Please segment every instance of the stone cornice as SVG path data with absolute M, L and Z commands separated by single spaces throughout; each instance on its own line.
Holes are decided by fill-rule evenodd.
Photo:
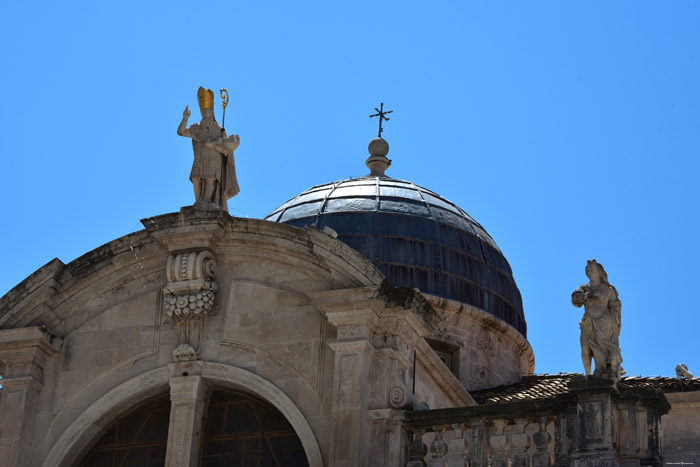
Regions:
M 0 298 L 0 327 L 12 327 L 18 325 L 24 313 L 29 313 L 40 304 L 48 301 L 63 289 L 61 278 L 65 270 L 66 266 L 63 262 L 56 258 L 37 270 Z
M 182 209 L 179 213 L 173 213 L 142 219 L 141 221 L 151 237 L 171 253 L 188 250 L 207 249 L 213 249 L 223 236 L 225 227 L 231 225 L 235 220 L 227 212 L 220 210 L 197 210 L 190 207 Z
M 41 386 L 43 369 L 49 359 L 60 351 L 62 344 L 62 339 L 56 337 L 43 327 L 30 327 L 26 328 L 0 330 L 0 360 L 6 364 L 3 386 L 9 387 L 14 384 L 32 383 L 39 387 Z
M 44 327 L 35 326 L 33 327 L 0 330 L 0 351 L 8 350 L 21 349 L 31 347 L 39 347 L 43 349 L 48 353 L 58 352 L 61 346 L 62 340 L 54 336 Z
M 393 287 L 385 280 L 377 287 L 368 287 L 352 289 L 336 290 L 320 292 L 312 296 L 312 304 L 325 313 L 336 313 L 342 311 L 355 311 L 361 309 L 373 310 L 377 316 L 383 316 L 389 313 L 408 322 L 416 333 L 422 337 L 430 337 L 436 331 L 444 328 L 444 322 L 419 290 L 406 287 Z

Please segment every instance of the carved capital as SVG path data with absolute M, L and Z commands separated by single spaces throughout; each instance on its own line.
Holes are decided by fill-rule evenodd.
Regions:
M 167 264 L 167 271 L 168 288 L 174 293 L 190 291 L 194 291 L 201 287 L 203 282 L 215 279 L 217 270 L 216 266 L 216 262 L 212 253 L 206 250 L 197 252 L 189 252 L 170 255 Z

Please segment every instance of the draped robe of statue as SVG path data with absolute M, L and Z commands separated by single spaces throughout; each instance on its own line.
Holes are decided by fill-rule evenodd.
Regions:
M 203 124 L 193 124 L 187 129 L 192 140 L 194 155 L 194 160 L 189 178 L 191 181 L 196 178 L 203 179 L 214 179 L 218 181 L 217 193 L 213 201 L 227 211 L 227 200 L 233 197 L 240 192 L 239 186 L 237 181 L 233 151 L 227 148 L 225 155 L 218 151 L 212 144 L 222 139 L 222 134 L 220 126 L 215 120 L 209 129 Z M 224 146 L 228 136 L 223 132 Z M 198 197 L 197 202 L 206 201 Z
M 590 260 L 585 270 L 591 280 L 588 284 L 584 284 L 572 293 L 572 304 L 577 307 L 584 306 L 585 311 L 580 324 L 581 333 L 580 340 L 583 360 L 586 374 L 590 374 L 590 363 L 591 357 L 595 362 L 595 375 L 607 375 L 618 379 L 624 371 L 621 366 L 622 358 L 619 343 L 619 336 L 621 328 L 621 303 L 616 289 L 608 283 L 607 276 L 602 267 L 594 260 Z M 594 274 L 597 280 L 593 278 Z

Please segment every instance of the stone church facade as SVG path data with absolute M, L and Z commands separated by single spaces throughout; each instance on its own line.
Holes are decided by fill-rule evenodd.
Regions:
M 314 187 L 276 209 L 265 220 L 233 218 L 225 210 L 190 208 L 142 220 L 144 229 L 104 245 L 65 265 L 58 258 L 43 266 L 0 299 L 0 465 L 57 467 L 130 465 L 135 466 L 301 465 L 322 466 L 515 466 L 566 465 L 579 466 L 660 465 L 664 462 L 700 462 L 700 382 L 696 379 L 624 378 L 617 380 L 576 375 L 536 376 L 519 292 L 504 256 L 482 227 L 458 207 L 431 191 L 384 175 L 388 148 L 372 141 L 368 176 Z

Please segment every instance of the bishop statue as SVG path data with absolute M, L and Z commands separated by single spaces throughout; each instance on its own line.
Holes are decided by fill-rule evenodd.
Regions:
M 200 86 L 197 95 L 202 119 L 200 123 L 187 127 L 187 123 L 191 113 L 187 105 L 184 111 L 182 120 L 177 130 L 178 135 L 191 138 L 194 152 L 194 160 L 189 179 L 193 185 L 195 196 L 195 206 L 204 209 L 223 209 L 228 211 L 227 200 L 238 194 L 240 190 L 236 176 L 234 157 L 233 153 L 240 143 L 239 135 L 233 135 L 229 137 L 216 121 L 214 111 L 214 94 L 212 90 L 206 90 Z

